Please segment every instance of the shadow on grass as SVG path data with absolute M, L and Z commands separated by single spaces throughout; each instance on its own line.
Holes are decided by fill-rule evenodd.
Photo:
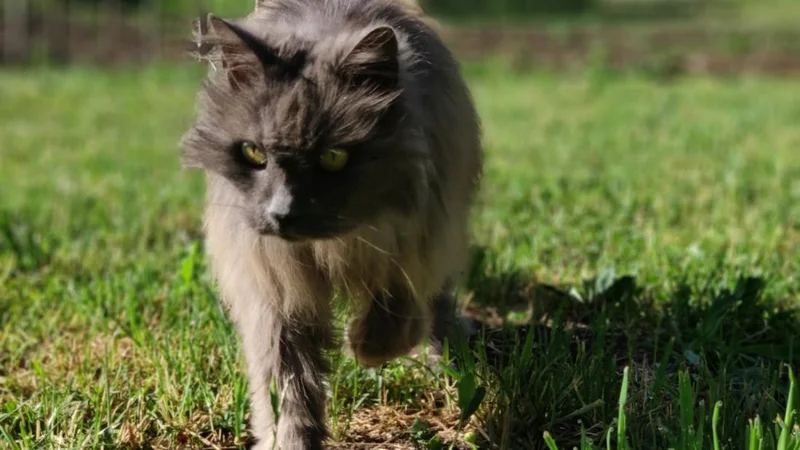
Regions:
M 596 443 L 613 423 L 623 367 L 630 366 L 632 376 L 627 409 L 629 437 L 632 448 L 667 448 L 680 432 L 678 373 L 686 370 L 691 376 L 697 405 L 723 402 L 720 429 L 733 449 L 744 443 L 747 421 L 758 416 L 771 421 L 780 412 L 788 394 L 788 377 L 783 365 L 800 366 L 799 343 L 800 315 L 796 306 L 787 305 L 765 294 L 766 279 L 741 275 L 732 286 L 716 287 L 710 282 L 700 286 L 681 281 L 654 300 L 655 288 L 640 285 L 635 276 L 615 274 L 611 269 L 576 286 L 557 287 L 536 282 L 532 276 L 517 270 L 494 272 L 483 249 L 475 249 L 465 287 L 469 294 L 464 314 L 474 322 L 475 331 L 456 355 L 462 370 L 474 371 L 490 392 L 479 417 L 486 439 L 502 448 L 545 448 L 542 433 L 547 430 L 568 448 L 579 445 L 581 426 Z

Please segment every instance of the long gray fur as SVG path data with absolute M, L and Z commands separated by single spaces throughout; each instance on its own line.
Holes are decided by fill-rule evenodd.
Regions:
M 209 63 L 209 74 L 199 94 L 197 118 L 182 140 L 183 166 L 207 172 L 206 242 L 215 279 L 241 336 L 248 369 L 252 426 L 258 449 L 319 449 L 326 438 L 324 377 L 328 371 L 323 352 L 334 347 L 330 303 L 335 291 L 350 299 L 353 319 L 347 330 L 348 344 L 359 363 L 374 367 L 411 351 L 428 336 L 441 339 L 450 323 L 451 287 L 463 268 L 468 248 L 468 218 L 481 176 L 482 155 L 479 120 L 457 64 L 436 33 L 433 22 L 410 0 L 263 0 L 246 18 L 224 21 L 212 16 L 197 31 L 198 56 Z M 324 173 L 316 166 L 320 152 L 332 147 L 349 149 L 351 160 L 342 172 Z M 235 150 L 242 139 L 254 142 L 266 151 L 270 161 L 258 169 L 244 165 Z M 269 395 L 274 378 L 280 402 L 279 419 L 274 416 Z M 292 219 L 277 227 L 271 218 L 276 204 Z

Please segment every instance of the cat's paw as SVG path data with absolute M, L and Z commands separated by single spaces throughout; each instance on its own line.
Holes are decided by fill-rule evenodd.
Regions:
M 358 363 L 368 368 L 380 366 L 391 360 L 407 355 L 424 339 L 429 319 L 424 315 L 424 311 L 413 304 L 396 305 L 388 304 L 396 308 L 386 307 L 386 303 L 374 305 L 368 313 L 353 320 L 348 327 L 345 338 L 347 346 Z
M 324 448 L 322 435 L 317 431 L 312 431 L 299 428 L 300 429 L 282 430 L 277 440 L 272 436 L 260 440 L 252 446 L 250 450 L 321 450 Z

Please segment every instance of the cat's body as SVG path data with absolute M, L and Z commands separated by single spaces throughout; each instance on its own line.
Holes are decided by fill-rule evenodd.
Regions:
M 346 333 L 355 358 L 364 365 L 375 366 L 411 351 L 425 336 L 443 334 L 451 286 L 467 256 L 469 210 L 478 186 L 482 157 L 478 119 L 457 65 L 416 5 L 407 0 L 264 0 L 248 18 L 232 23 L 209 18 L 210 32 L 200 36 L 213 67 L 200 98 L 200 114 L 183 141 L 185 165 L 208 171 L 208 198 L 205 219 L 207 248 L 221 293 L 242 336 L 249 375 L 253 428 L 261 449 L 271 448 L 274 439 L 282 449 L 320 448 L 326 434 L 323 379 L 326 369 L 322 350 L 333 347 L 330 304 L 336 290 L 351 301 L 354 317 Z M 280 420 L 275 425 L 269 391 L 273 375 L 281 401 Z M 240 150 L 250 157 L 257 148 L 256 157 L 243 162 Z M 341 153 L 325 153 L 333 147 L 346 149 Z M 322 171 L 316 162 L 328 157 Z

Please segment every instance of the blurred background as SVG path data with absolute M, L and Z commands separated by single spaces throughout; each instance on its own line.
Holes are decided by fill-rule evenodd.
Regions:
M 457 433 L 468 430 L 490 449 L 544 449 L 543 432 L 548 430 L 564 448 L 615 438 L 623 367 L 630 367 L 626 438 L 635 449 L 742 449 L 755 426 L 765 428 L 764 450 L 779 449 L 772 419 L 786 412 L 789 384 L 786 367 L 800 367 L 800 110 L 800 0 L 423 0 L 423 5 L 442 25 L 444 38 L 460 59 L 484 124 L 487 157 L 484 184 L 473 215 L 473 253 L 460 288 L 463 314 L 476 323 L 472 346 L 459 354 L 465 373 L 438 374 L 400 360 L 379 371 L 362 369 L 344 355 L 332 354 L 329 407 L 334 448 L 435 449 L 454 441 L 460 450 L 471 449 Z M 178 141 L 191 122 L 195 95 L 206 69 L 188 57 L 192 19 L 207 12 L 230 18 L 250 13 L 254 0 L 0 0 L 0 449 L 138 448 L 242 448 L 247 441 L 247 390 L 237 338 L 220 305 L 203 256 L 202 219 L 204 179 L 201 173 L 180 171 Z M 456 383 L 468 376 L 486 392 L 470 422 L 461 424 Z M 724 445 L 711 447 L 711 406 L 721 401 L 717 426 Z
M 800 68 L 800 42 L 797 21 L 800 16 L 800 2 L 791 0 L 422 0 L 423 7 L 447 26 L 447 38 L 461 56 L 479 58 L 488 53 L 503 53 L 518 63 L 562 69 L 598 62 L 598 57 L 611 66 L 673 73 L 690 72 L 735 73 L 745 72 L 796 73 Z M 0 61 L 4 64 L 53 64 L 88 63 L 101 65 L 140 64 L 162 59 L 182 61 L 189 19 L 209 10 L 223 16 L 244 15 L 253 7 L 249 0 L 3 0 Z

